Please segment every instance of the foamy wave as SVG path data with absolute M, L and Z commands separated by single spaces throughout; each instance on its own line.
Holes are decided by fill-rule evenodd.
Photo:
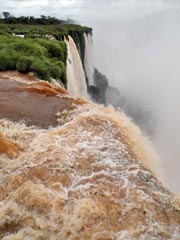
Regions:
M 154 163 L 156 156 L 152 148 L 140 131 L 124 114 L 116 112 L 112 109 L 86 102 L 82 105 L 77 105 L 67 111 L 55 113 L 59 123 L 58 127 L 51 127 L 47 129 L 42 129 L 35 126 L 29 127 L 24 123 L 15 123 L 4 119 L 0 120 L 0 130 L 3 134 L 3 141 L 13 143 L 19 146 L 19 150 L 16 156 L 9 156 L 5 151 L 0 158 L 0 174 L 1 178 L 0 197 L 0 235 L 2 240 L 29 239 L 38 240 L 46 239 L 63 240 L 88 239 L 92 240 L 109 239 L 115 240 L 136 239 L 179 239 L 180 233 L 179 227 L 180 221 L 180 215 L 176 197 L 161 185 L 155 176 L 156 168 Z

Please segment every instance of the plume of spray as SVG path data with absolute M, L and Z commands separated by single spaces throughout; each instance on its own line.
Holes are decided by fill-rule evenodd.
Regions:
M 109 82 L 111 86 L 115 86 L 130 101 L 136 101 L 144 111 L 149 111 L 155 119 L 153 141 L 156 149 L 160 155 L 160 159 L 167 185 L 174 191 L 180 192 L 179 183 L 180 179 L 179 175 L 180 161 L 180 147 L 179 136 L 180 128 L 179 124 L 180 120 L 180 112 L 179 108 L 180 102 L 180 93 L 179 95 L 180 83 L 179 81 L 180 73 L 179 63 L 180 59 L 180 50 L 179 46 L 180 36 L 180 11 L 176 3 L 175 8 L 163 9 L 146 14 L 139 14 L 139 17 L 127 18 L 123 21 L 120 19 L 110 19 L 109 23 L 94 20 L 91 14 L 87 20 L 87 23 L 93 25 L 94 31 L 94 42 L 95 64 L 100 71 L 108 76 Z M 166 1 L 167 6 L 170 3 Z
M 161 156 L 161 160 L 168 184 L 174 191 L 180 191 L 179 184 L 180 179 L 179 174 L 180 161 L 179 160 L 180 153 L 179 140 L 179 134 L 180 130 L 179 123 L 180 118 L 179 107 L 180 100 L 179 95 L 179 78 L 180 72 L 179 68 L 180 52 L 179 48 L 180 32 L 180 10 L 180 0 L 123 0 L 113 1 L 101 0 L 97 1 L 93 0 L 86 1 L 76 0 L 71 1 L 62 1 L 61 5 L 66 11 L 68 8 L 71 17 L 78 20 L 82 23 L 93 27 L 93 32 L 95 59 L 95 65 L 102 73 L 107 75 L 110 85 L 118 88 L 127 98 L 131 98 L 133 102 L 138 101 L 144 109 L 149 111 L 155 116 L 157 124 L 153 127 L 156 131 L 153 139 L 158 150 Z M 26 8 L 30 4 L 27 0 L 23 0 L 23 5 L 19 4 L 15 1 L 5 1 L 0 4 L 1 9 L 12 12 L 15 15 L 20 15 L 26 13 L 26 15 L 37 15 L 47 13 L 59 17 L 58 1 L 54 0 L 54 5 L 50 1 L 31 1 L 32 8 Z

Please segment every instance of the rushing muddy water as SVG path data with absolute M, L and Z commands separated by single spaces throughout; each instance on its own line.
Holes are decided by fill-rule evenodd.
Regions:
M 56 85 L 43 82 L 30 82 L 24 83 L 20 81 L 1 78 L 0 85 L 0 166 L 0 239 L 7 240 L 22 240 L 27 239 L 40 240 L 44 239 L 63 240 L 115 240 L 136 239 L 140 240 L 147 239 L 180 239 L 180 203 L 177 197 L 165 188 L 158 179 L 159 174 L 156 165 L 156 155 L 147 139 L 143 137 L 139 129 L 123 114 L 108 108 L 94 104 L 83 99 L 77 99 L 72 97 L 64 90 Z

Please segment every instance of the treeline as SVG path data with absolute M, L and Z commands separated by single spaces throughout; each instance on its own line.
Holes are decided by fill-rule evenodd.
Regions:
M 9 24 L 17 24 L 34 25 L 56 25 L 61 24 L 59 25 L 68 24 L 72 24 L 76 23 L 74 21 L 70 19 L 66 20 L 61 20 L 54 17 L 42 15 L 38 18 L 37 18 L 33 16 L 24 16 L 16 17 L 12 16 L 9 12 L 3 12 L 3 18 L 0 18 L 0 23 Z

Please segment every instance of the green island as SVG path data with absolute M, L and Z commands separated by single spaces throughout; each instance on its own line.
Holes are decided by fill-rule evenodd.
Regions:
M 67 84 L 66 70 L 67 48 L 66 44 L 64 40 L 70 35 L 74 39 L 75 43 L 80 45 L 81 50 L 81 57 L 83 60 L 84 50 L 84 33 L 91 33 L 92 29 L 87 27 L 81 26 L 68 21 L 65 21 L 52 17 L 41 16 L 40 18 L 31 17 L 13 17 L 8 13 L 3 13 L 5 17 L 0 19 L 0 71 L 12 70 L 16 70 L 22 73 L 33 73 L 38 78 L 49 81 L 52 78 L 59 80 L 63 83 L 66 88 Z

